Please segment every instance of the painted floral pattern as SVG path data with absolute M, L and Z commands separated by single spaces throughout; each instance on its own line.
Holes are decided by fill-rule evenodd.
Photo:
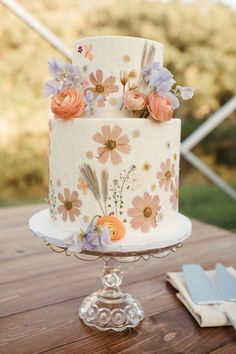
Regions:
M 85 54 L 84 52 L 85 59 L 86 58 L 91 61 L 93 60 L 93 55 L 92 51 L 93 47 L 92 44 L 87 44 L 89 45 L 84 45 Z
M 144 233 L 148 233 L 152 226 L 154 229 L 157 225 L 157 214 L 160 209 L 160 199 L 158 195 L 152 196 L 146 192 L 141 196 L 137 196 L 133 199 L 132 203 L 133 207 L 128 209 L 128 216 L 132 218 L 130 222 L 131 225 L 133 229 L 140 229 Z
M 98 159 L 103 165 L 108 161 L 109 156 L 113 165 L 116 165 L 122 162 L 121 154 L 129 154 L 131 147 L 129 144 L 128 136 L 123 134 L 122 128 L 116 125 L 112 129 L 109 125 L 105 125 L 101 127 L 101 132 L 97 132 L 97 133 L 93 135 L 93 140 L 102 145 L 97 149 L 99 155 Z
M 174 182 L 173 184 L 172 182 L 170 189 L 172 194 L 171 194 L 170 198 L 170 202 L 172 206 L 173 211 L 174 210 L 177 210 L 178 206 L 179 192 L 179 178 L 180 177 L 176 176 Z
M 54 223 L 57 219 L 56 202 L 57 202 L 56 198 L 56 194 L 54 185 L 51 179 L 49 179 L 49 205 L 50 215 Z
M 160 187 L 164 187 L 166 192 L 170 189 L 173 179 L 175 176 L 175 168 L 173 163 L 171 163 L 171 159 L 169 158 L 166 160 L 167 161 L 162 163 L 160 168 L 161 170 L 161 171 L 157 173 L 157 178 L 159 181 L 159 185 Z
M 58 213 L 62 215 L 62 220 L 65 222 L 69 218 L 71 222 L 74 222 L 76 219 L 81 213 L 79 208 L 82 206 L 82 203 L 80 199 L 79 200 L 79 195 L 77 191 L 70 191 L 69 188 L 64 188 L 64 193 L 63 195 L 60 191 L 58 194 L 58 199 L 61 204 L 62 205 L 59 205 L 57 209 Z
M 82 178 L 79 178 L 77 186 L 78 189 L 81 190 L 84 195 L 86 195 L 88 192 L 89 187 L 87 182 Z
M 98 102 L 98 106 L 104 106 L 105 104 L 106 99 L 109 94 L 116 92 L 120 89 L 119 88 L 115 83 L 115 77 L 111 75 L 105 79 L 104 80 L 103 70 L 100 69 L 96 70 L 95 76 L 94 73 L 90 73 L 89 78 L 94 87 L 87 87 L 89 88 L 85 89 L 93 92 L 95 96 L 99 96 L 101 97 Z

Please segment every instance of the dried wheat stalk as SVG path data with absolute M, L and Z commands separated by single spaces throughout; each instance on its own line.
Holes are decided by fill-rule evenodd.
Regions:
M 95 199 L 100 200 L 101 197 L 100 194 L 99 186 L 97 177 L 95 171 L 87 164 L 82 164 L 84 165 L 80 167 L 80 170 L 82 174 L 89 186 L 95 198 Z

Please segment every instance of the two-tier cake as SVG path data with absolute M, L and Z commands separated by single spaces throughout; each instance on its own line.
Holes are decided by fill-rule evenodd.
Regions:
M 192 88 L 177 86 L 172 75 L 163 65 L 163 44 L 153 41 L 140 38 L 110 36 L 112 37 L 93 37 L 75 41 L 73 49 L 73 64 L 67 64 L 55 59 L 49 61 L 49 70 L 53 78 L 45 83 L 45 94 L 52 97 L 51 107 L 54 117 L 49 120 L 49 187 L 50 221 L 52 227 L 63 232 L 69 236 L 64 240 L 66 245 L 76 250 L 115 251 L 143 250 L 170 242 L 181 234 L 183 238 L 191 232 L 191 225 L 187 218 L 178 213 L 180 140 L 181 120 L 173 117 L 173 110 L 178 107 L 179 98 L 187 99 L 192 97 Z

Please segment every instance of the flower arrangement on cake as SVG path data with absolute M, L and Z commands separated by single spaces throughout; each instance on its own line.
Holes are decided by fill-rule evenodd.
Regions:
M 156 62 L 150 63 L 152 54 L 147 52 L 147 48 L 145 45 L 141 62 L 141 72 L 138 79 L 135 69 L 128 72 L 124 70 L 120 71 L 120 82 L 122 86 L 122 100 L 120 110 L 124 109 L 130 112 L 134 117 L 149 118 L 161 122 L 170 120 L 173 116 L 173 111 L 179 107 L 179 98 L 186 100 L 191 99 L 193 95 L 193 87 L 185 87 L 177 85 L 170 71 Z M 75 65 L 71 64 L 67 64 L 57 59 L 51 59 L 48 63 L 52 80 L 45 81 L 44 94 L 51 97 L 51 109 L 57 118 L 67 119 L 94 116 L 97 108 L 104 107 L 108 100 L 108 96 L 112 93 L 120 91 L 116 82 L 116 78 L 111 75 L 105 78 L 101 69 L 97 69 L 95 75 L 92 71 L 86 78 L 82 70 Z M 131 80 L 136 78 L 136 82 L 131 83 Z

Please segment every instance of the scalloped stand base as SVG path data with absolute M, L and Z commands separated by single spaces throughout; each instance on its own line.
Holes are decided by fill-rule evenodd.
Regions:
M 84 299 L 79 309 L 79 317 L 83 320 L 86 325 L 90 326 L 94 326 L 100 330 L 107 330 L 122 331 L 129 327 L 132 328 L 137 326 L 140 321 L 144 319 L 144 312 L 141 306 L 137 300 L 136 300 L 128 293 L 124 294 L 124 298 L 118 303 L 107 303 L 100 297 L 99 292 L 94 292 L 89 296 Z
M 107 330 L 122 331 L 128 328 L 136 327 L 140 321 L 144 319 L 144 312 L 138 301 L 134 299 L 131 295 L 122 291 L 120 287 L 122 282 L 123 274 L 121 270 L 121 265 L 116 262 L 112 259 L 109 259 L 104 265 L 104 272 L 102 278 L 102 288 L 84 299 L 79 309 L 79 317 L 83 320 L 86 325 L 95 327 L 100 330 Z

